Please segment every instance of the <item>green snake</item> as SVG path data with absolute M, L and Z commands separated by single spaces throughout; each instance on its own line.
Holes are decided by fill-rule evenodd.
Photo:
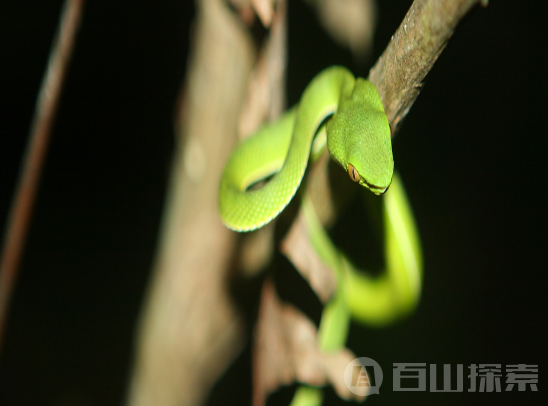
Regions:
M 316 215 L 309 197 L 305 194 L 301 201 L 312 245 L 323 263 L 332 269 L 337 278 L 337 291 L 324 310 L 318 333 L 318 343 L 322 351 L 336 351 L 344 346 L 351 317 L 359 321 L 376 325 L 385 324 L 414 309 L 420 295 L 422 280 L 422 262 L 420 244 L 412 213 L 402 184 L 394 168 L 390 125 L 377 89 L 372 83 L 362 78 L 355 78 L 346 68 L 335 66 L 320 72 L 306 88 L 297 106 L 291 109 L 276 122 L 265 126 L 252 136 L 241 142 L 229 158 L 221 178 L 219 197 L 219 206 L 222 222 L 230 229 L 241 232 L 252 231 L 265 225 L 278 216 L 294 197 L 301 183 L 311 156 L 326 145 L 330 155 L 348 174 L 351 180 L 382 197 L 386 272 L 374 279 L 364 271 L 356 269 L 343 253 L 331 242 Z M 297 391 L 292 406 L 314 405 L 322 403 L 320 389 L 303 386 Z M 260 189 L 250 187 L 265 179 L 269 179 Z M 326 122 L 325 131 L 317 131 Z
M 347 171 L 352 179 L 377 194 L 383 194 L 390 184 L 393 172 L 393 163 L 389 123 L 376 88 L 372 83 L 360 78 L 356 79 L 346 68 L 333 67 L 325 70 L 315 77 L 304 92 L 298 106 L 284 115 L 279 122 L 260 131 L 240 144 L 239 148 L 231 155 L 223 173 L 220 190 L 220 211 L 222 220 L 227 227 L 236 231 L 250 231 L 263 226 L 273 219 L 284 209 L 294 196 L 302 180 L 309 158 L 313 140 L 319 126 L 327 117 L 332 116 L 327 125 L 327 146 L 331 157 Z M 276 175 L 262 188 L 251 191 L 247 190 L 249 186 L 276 173 Z

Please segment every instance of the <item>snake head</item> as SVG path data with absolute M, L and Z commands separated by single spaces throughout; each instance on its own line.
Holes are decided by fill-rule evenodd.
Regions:
M 337 111 L 327 125 L 327 138 L 328 148 L 332 157 L 347 171 L 351 180 L 358 183 L 378 195 L 383 194 L 391 184 L 394 167 L 392 151 L 390 126 L 383 107 L 375 87 L 368 81 L 362 80 L 357 82 L 353 92 L 346 100 L 342 100 Z
M 343 165 L 346 169 L 352 181 L 356 182 L 365 187 L 377 195 L 383 194 L 391 184 L 394 166 L 390 136 L 390 131 L 387 125 L 389 135 L 385 136 L 378 132 L 371 133 L 367 132 L 362 134 L 357 141 L 350 141 L 348 157 Z

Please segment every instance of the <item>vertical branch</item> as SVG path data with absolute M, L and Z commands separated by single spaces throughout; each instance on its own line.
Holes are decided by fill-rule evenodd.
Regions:
M 255 53 L 253 41 L 246 28 L 223 0 L 203 0 L 196 2 L 197 13 L 191 53 L 180 105 L 174 159 L 161 228 L 158 248 L 137 330 L 133 370 L 131 372 L 126 404 L 131 406 L 158 405 L 169 406 L 202 404 L 213 384 L 243 346 L 245 342 L 242 318 L 234 304 L 229 292 L 229 271 L 237 244 L 237 235 L 223 226 L 218 213 L 218 188 L 223 167 L 237 139 L 238 118 L 247 90 Z
M 80 23 L 84 0 L 66 0 L 63 9 L 60 22 L 52 48 L 36 105 L 24 159 L 21 169 L 16 191 L 10 208 L 0 265 L 0 350 L 7 316 L 8 306 L 17 275 L 19 265 L 32 212 L 41 171 L 48 145 L 50 134 L 75 38 L 76 33 Z
M 127 406 L 164 405 L 202 405 L 212 386 L 247 341 L 241 311 L 236 307 L 229 288 L 236 262 L 245 249 L 238 242 L 239 236 L 222 225 L 218 209 L 219 185 L 223 168 L 240 135 L 253 131 L 265 117 L 278 115 L 284 100 L 282 88 L 285 70 L 285 0 L 254 2 L 233 0 L 234 8 L 230 8 L 226 0 L 196 0 L 197 11 L 192 40 L 192 49 L 178 112 L 176 150 L 155 262 L 136 337 L 135 353 L 126 402 Z M 255 41 L 251 29 L 258 14 L 268 24 L 268 35 L 264 41 Z M 266 259 L 254 250 L 254 258 L 246 264 L 249 271 Z M 261 6 L 261 15 L 257 13 L 256 4 Z M 263 252 L 268 257 L 268 248 Z

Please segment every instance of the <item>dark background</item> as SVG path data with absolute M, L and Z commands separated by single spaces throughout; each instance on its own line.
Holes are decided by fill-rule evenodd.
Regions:
M 191 2 L 162 0 L 155 2 L 88 1 L 60 104 L 0 357 L 0 405 L 116 405 L 123 401 L 128 374 L 134 328 L 153 258 L 173 146 L 173 118 L 178 90 L 184 77 L 193 11 Z M 426 84 L 393 144 L 396 165 L 404 180 L 421 233 L 425 265 L 423 297 L 416 315 L 381 331 L 353 325 L 349 345 L 357 355 L 373 357 L 384 369 L 385 380 L 380 395 L 371 397 L 367 404 L 490 404 L 519 405 L 541 403 L 530 393 L 392 393 L 391 363 L 410 362 L 465 364 L 493 363 L 498 364 L 539 364 L 539 393 L 546 391 L 546 203 L 546 116 L 547 112 L 546 5 L 542 2 L 492 2 L 487 9 L 475 9 L 462 23 L 426 80 Z M 0 230 L 3 230 L 42 77 L 62 2 L 0 2 Z M 323 33 L 311 11 L 301 1 L 290 1 L 288 93 L 289 104 L 294 104 L 310 79 L 325 66 L 343 63 L 363 77 L 370 67 L 356 67 L 349 52 L 339 48 Z M 250 352 L 247 348 L 216 387 L 209 404 L 250 404 Z M 373 60 L 381 53 L 409 7 L 411 1 L 381 1 Z M 293 386 L 271 397 L 269 404 L 281 404 L 291 397 Z M 326 390 L 329 404 L 339 404 L 331 389 Z

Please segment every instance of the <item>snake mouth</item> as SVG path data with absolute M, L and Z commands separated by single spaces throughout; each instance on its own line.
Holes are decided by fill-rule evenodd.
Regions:
M 362 177 L 360 180 L 360 184 L 368 189 L 375 194 L 380 196 L 381 195 L 385 193 L 388 189 L 391 183 L 391 180 L 390 183 L 386 186 L 380 186 L 369 183 L 366 179 Z

